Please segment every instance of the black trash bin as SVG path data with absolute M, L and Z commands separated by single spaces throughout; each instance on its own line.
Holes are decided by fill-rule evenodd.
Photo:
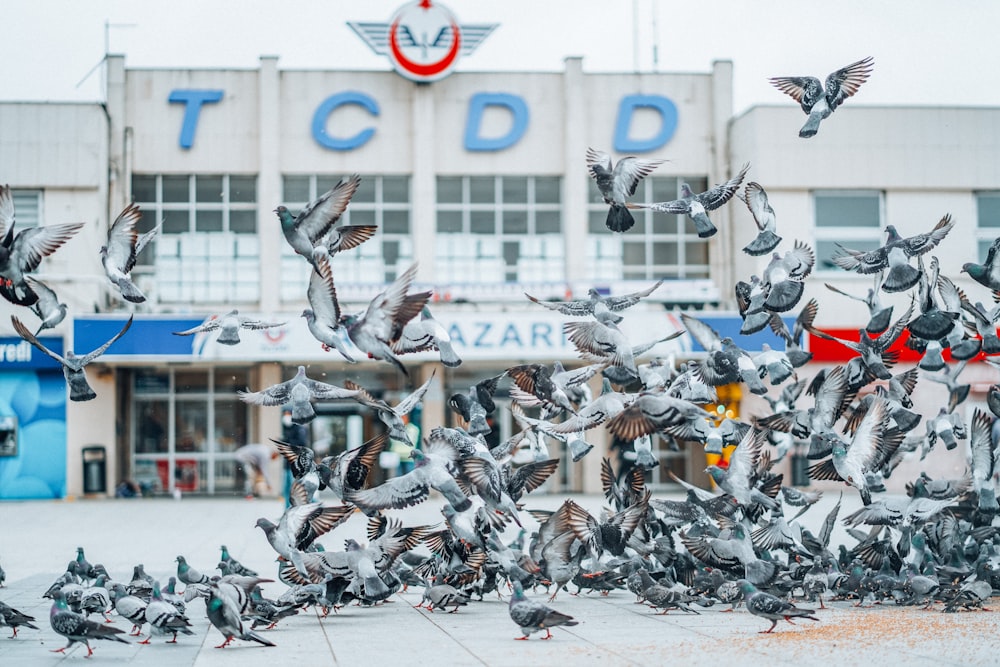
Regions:
M 83 494 L 98 494 L 107 492 L 106 469 L 107 464 L 106 457 L 106 450 L 104 446 L 95 445 L 82 448 L 83 466 Z

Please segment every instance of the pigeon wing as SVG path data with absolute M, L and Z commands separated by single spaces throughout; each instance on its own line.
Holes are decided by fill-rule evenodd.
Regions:
M 854 95 L 871 74 L 874 63 L 873 57 L 868 57 L 838 70 L 830 74 L 826 80 L 825 93 L 829 107 L 832 112 L 849 97 Z
M 89 353 L 80 359 L 78 363 L 82 367 L 92 362 L 100 356 L 112 345 L 128 331 L 132 325 L 134 316 L 131 314 L 128 320 L 120 331 L 104 344 Z
M 718 208 L 728 202 L 738 190 L 750 166 L 748 162 L 741 169 L 737 175 L 725 182 L 695 196 L 702 204 L 706 210 L 710 211 Z

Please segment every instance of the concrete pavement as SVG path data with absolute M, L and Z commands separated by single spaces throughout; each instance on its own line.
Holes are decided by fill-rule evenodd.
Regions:
M 148 646 L 93 641 L 94 655 L 87 664 L 233 666 L 394 664 L 475 665 L 660 665 L 679 661 L 695 665 L 737 665 L 769 663 L 776 665 L 887 664 L 904 661 L 909 665 L 997 665 L 996 639 L 999 615 L 991 611 L 952 614 L 889 606 L 864 609 L 842 602 L 817 613 L 821 622 L 780 623 L 774 634 L 762 635 L 769 623 L 742 610 L 725 614 L 718 605 L 697 615 L 680 612 L 658 615 L 625 591 L 576 597 L 562 592 L 551 606 L 578 619 L 579 626 L 555 629 L 551 640 L 512 641 L 520 632 L 507 615 L 507 604 L 493 595 L 450 614 L 415 609 L 423 591 L 411 589 L 374 608 L 348 607 L 324 619 L 312 611 L 286 619 L 265 635 L 278 646 L 269 648 L 236 640 L 228 649 L 214 649 L 223 637 L 207 622 L 202 601 L 192 601 L 188 612 L 197 633 L 168 646 L 161 637 Z M 275 574 L 274 553 L 254 523 L 259 516 L 276 519 L 283 510 L 279 500 L 184 498 L 180 500 L 160 499 L 7 502 L 0 505 L 0 563 L 7 572 L 7 587 L 0 589 L 0 600 L 36 617 L 40 630 L 21 628 L 17 639 L 7 639 L 9 628 L 0 629 L 0 665 L 44 665 L 80 663 L 87 651 L 79 644 L 64 655 L 47 652 L 66 644 L 48 625 L 49 600 L 40 597 L 82 545 L 91 563 L 103 563 L 115 579 L 127 582 L 136 563 L 163 581 L 175 571 L 174 558 L 181 553 L 197 569 L 212 574 L 223 543 L 238 560 L 266 576 Z M 345 538 L 364 539 L 365 518 L 359 514 L 321 540 L 328 549 L 340 549 Z M 439 502 L 432 502 L 394 513 L 408 525 L 440 522 Z M 837 498 L 830 492 L 803 519 L 807 526 L 817 527 Z M 555 509 L 565 496 L 529 496 L 528 508 Z M 591 512 L 599 510 L 603 499 L 596 496 L 574 497 Z M 276 598 L 285 586 L 277 582 L 265 586 L 265 594 Z M 845 494 L 843 515 L 854 507 L 856 494 Z M 131 627 L 113 615 L 118 627 Z

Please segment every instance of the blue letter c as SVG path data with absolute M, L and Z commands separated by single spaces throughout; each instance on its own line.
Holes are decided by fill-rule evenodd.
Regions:
M 356 149 L 368 142 L 375 133 L 375 129 L 370 127 L 360 131 L 351 137 L 336 137 L 329 134 L 326 128 L 327 121 L 331 113 L 338 107 L 349 104 L 354 104 L 362 107 L 374 116 L 378 116 L 380 112 L 377 102 L 367 94 L 354 91 L 345 91 L 326 98 L 317 108 L 313 117 L 311 129 L 314 140 L 322 146 L 332 150 L 346 151 Z

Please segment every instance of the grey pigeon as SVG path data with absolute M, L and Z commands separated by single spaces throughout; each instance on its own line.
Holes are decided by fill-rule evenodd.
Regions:
M 392 346 L 401 335 L 406 324 L 421 313 L 432 293 L 428 291 L 411 294 L 406 294 L 415 278 L 418 267 L 415 263 L 395 280 L 390 286 L 371 301 L 364 313 L 341 316 L 340 322 L 345 328 L 350 339 L 358 349 L 367 354 L 369 358 L 390 362 L 408 378 L 408 371 L 392 350 Z
M 184 556 L 179 555 L 175 559 L 177 563 L 177 576 L 178 580 L 187 585 L 200 584 L 206 584 L 210 583 L 210 578 L 189 565 Z
M 774 211 L 769 203 L 767 193 L 761 185 L 752 181 L 745 186 L 743 195 L 736 194 L 747 206 L 753 217 L 758 230 L 757 237 L 743 248 L 743 252 L 752 256 L 760 256 L 772 251 L 783 240 L 776 233 L 776 219 Z
M 17 628 L 23 626 L 38 630 L 39 628 L 33 622 L 35 618 L 21 612 L 5 603 L 0 600 L 0 626 L 4 626 L 12 628 L 13 632 L 12 638 L 17 637 Z
M 612 160 L 610 154 L 591 148 L 587 148 L 586 159 L 589 174 L 596 182 L 605 203 L 610 205 L 606 223 L 607 228 L 614 232 L 625 232 L 634 225 L 634 220 L 626 206 L 627 198 L 634 195 L 639 182 L 659 166 L 664 160 L 650 160 L 631 157 L 622 158 L 612 167 Z
M 817 132 L 821 121 L 826 118 L 849 97 L 854 95 L 871 74 L 874 62 L 873 57 L 868 57 L 840 69 L 828 75 L 824 88 L 819 79 L 811 76 L 776 77 L 769 79 L 770 83 L 797 101 L 809 118 L 798 134 L 805 139 L 814 136 Z
M 991 245 L 989 249 L 984 264 L 979 264 L 972 262 L 964 263 L 960 271 L 968 274 L 970 278 L 974 280 L 992 291 L 1000 290 L 1000 262 L 997 257 L 997 253 L 1000 248 L 1000 236 Z
M 258 405 L 277 406 L 291 405 L 293 423 L 302 425 L 307 424 L 315 418 L 316 414 L 312 404 L 313 400 L 332 400 L 352 398 L 358 395 L 358 391 L 339 387 L 308 378 L 306 374 L 305 366 L 299 366 L 296 375 L 290 380 L 273 385 L 259 392 L 237 391 L 238 395 L 244 402 Z
M 593 315 L 598 321 L 618 323 L 624 318 L 616 314 L 636 304 L 643 298 L 649 295 L 663 284 L 662 279 L 647 289 L 623 295 L 613 296 L 604 296 L 595 288 L 588 289 L 588 298 L 559 302 L 544 301 L 525 293 L 529 300 L 546 308 L 566 315 L 577 316 Z
M 436 374 L 436 368 L 422 385 L 399 401 L 395 406 L 391 406 L 383 400 L 375 398 L 364 389 L 349 380 L 345 381 L 345 387 L 355 392 L 353 398 L 357 402 L 376 411 L 377 416 L 387 428 L 390 439 L 402 441 L 412 447 L 418 444 L 411 441 L 402 417 L 410 414 L 421 402 Z
M 127 640 L 117 635 L 125 634 L 123 630 L 89 620 L 69 609 L 64 592 L 60 591 L 55 594 L 50 613 L 50 625 L 55 632 L 65 637 L 69 640 L 66 646 L 51 651 L 63 653 L 75 643 L 84 643 L 87 648 L 87 658 L 92 655 L 93 651 L 89 643 L 91 639 L 109 640 L 129 644 Z
M 112 585 L 111 594 L 116 613 L 120 616 L 129 620 L 133 625 L 130 636 L 138 636 L 141 632 L 142 627 L 146 622 L 145 615 L 146 601 L 135 595 L 128 593 L 122 584 L 116 583 Z
M 468 605 L 469 597 L 461 592 L 453 586 L 446 584 L 434 584 L 426 587 L 421 603 L 416 607 L 421 607 L 426 602 L 426 609 L 431 613 L 434 609 L 447 610 L 449 606 L 453 608 L 447 613 L 456 613 L 459 607 Z
M 738 583 L 748 610 L 754 615 L 770 620 L 772 624 L 770 628 L 760 633 L 771 633 L 777 625 L 777 621 L 783 619 L 793 624 L 792 618 L 804 618 L 815 621 L 820 620 L 812 615 L 815 610 L 799 608 L 794 605 L 766 592 L 760 591 L 749 581 L 741 579 Z
M 876 288 L 867 290 L 867 296 L 863 298 L 852 295 L 828 283 L 824 283 L 825 287 L 834 292 L 863 303 L 868 307 L 869 313 L 869 321 L 865 328 L 869 334 L 878 334 L 885 330 L 889 325 L 893 309 L 893 306 L 886 307 L 882 305 L 879 295 L 878 283 L 876 281 Z
M 546 634 L 542 639 L 551 639 L 551 628 L 561 626 L 573 626 L 579 624 L 572 617 L 554 610 L 544 604 L 528 599 L 525 595 L 521 583 L 516 580 L 512 582 L 513 588 L 513 593 L 509 601 L 509 614 L 511 618 L 521 629 L 523 636 L 514 638 L 520 640 L 527 640 L 531 634 L 545 630 Z
M 403 329 L 401 336 L 392 345 L 392 349 L 395 354 L 400 355 L 414 352 L 431 351 L 437 351 L 442 364 L 450 368 L 460 367 L 462 360 L 454 349 L 450 335 L 441 323 L 433 317 L 428 307 L 424 305 L 419 318 L 411 319 Z
M 13 303 L 28 306 L 34 304 L 38 297 L 24 279 L 27 274 L 37 269 L 42 259 L 54 252 L 81 229 L 85 223 L 70 223 L 54 225 L 44 225 L 28 229 L 16 234 L 14 230 L 15 216 L 13 197 L 9 186 L 3 184 L 0 188 L 0 268 L 0 294 Z
M 255 525 L 262 529 L 268 541 L 278 554 L 293 563 L 298 571 L 304 576 L 308 576 L 301 558 L 301 553 L 309 548 L 317 538 L 331 530 L 348 519 L 355 510 L 352 505 L 334 506 L 325 506 L 320 503 L 307 503 L 288 506 L 276 524 L 265 518 L 259 518 Z
M 172 604 L 163 599 L 158 582 L 153 585 L 152 597 L 145 610 L 145 618 L 150 627 L 150 636 L 139 644 L 149 644 L 153 635 L 162 636 L 172 635 L 172 639 L 166 643 L 177 643 L 177 634 L 194 635 L 189 619 Z
M 340 321 L 342 315 L 335 288 L 328 253 L 316 252 L 313 256 L 315 269 L 311 272 L 307 295 L 311 307 L 302 312 L 310 332 L 322 345 L 324 350 L 335 349 L 350 363 L 357 363 L 348 350 L 346 339 L 347 333 Z
M 11 319 L 14 329 L 20 336 L 46 355 L 58 362 L 61 366 L 70 391 L 70 401 L 87 401 L 96 398 L 96 394 L 87 381 L 85 367 L 103 354 L 108 348 L 128 331 L 134 321 L 131 315 L 120 331 L 104 344 L 85 355 L 79 357 L 71 350 L 66 350 L 62 356 L 46 348 L 25 326 L 17 317 L 12 315 Z
M 31 305 L 31 309 L 41 320 L 39 327 L 35 332 L 36 337 L 43 330 L 55 327 L 65 319 L 67 312 L 67 305 L 60 302 L 55 292 L 44 283 L 30 275 L 25 275 L 24 280 L 33 293 L 38 297 L 36 302 Z
M 738 346 L 730 337 L 720 338 L 717 332 L 704 322 L 686 314 L 682 314 L 681 318 L 688 332 L 704 349 L 708 354 L 700 363 L 698 370 L 701 378 L 705 383 L 714 387 L 741 381 L 747 385 L 751 392 L 760 395 L 767 394 L 767 388 L 763 385 L 752 357 Z
M 106 245 L 101 247 L 100 254 L 106 276 L 111 284 L 115 286 L 124 299 L 133 303 L 142 303 L 146 301 L 146 297 L 138 287 L 131 281 L 130 274 L 136 263 L 139 254 L 160 231 L 163 221 L 149 231 L 140 235 L 137 229 L 137 225 L 142 216 L 137 204 L 133 203 L 127 206 L 118 216 L 109 229 Z
M 328 255 L 332 257 L 337 253 L 352 249 L 360 245 L 374 236 L 378 229 L 378 225 L 362 225 L 345 225 L 332 228 L 323 241 Z M 313 250 L 315 256 L 318 247 Z
M 750 165 L 746 163 L 737 175 L 727 181 L 699 194 L 694 194 L 686 182 L 681 185 L 681 198 L 672 201 L 650 204 L 629 204 L 633 208 L 647 208 L 661 213 L 672 214 L 686 214 L 693 222 L 700 238 L 707 238 L 713 236 L 718 230 L 711 222 L 707 214 L 727 203 L 738 190 L 748 170 Z
M 254 641 L 265 646 L 274 646 L 276 645 L 244 625 L 241 615 L 242 610 L 221 590 L 219 584 L 213 584 L 210 588 L 210 592 L 206 600 L 206 612 L 211 623 L 224 636 L 225 641 L 215 648 L 224 648 L 230 644 L 234 638 L 239 638 L 245 641 Z
M 909 259 L 924 254 L 938 245 L 955 225 L 950 214 L 946 214 L 931 231 L 905 238 L 900 236 L 893 225 L 886 225 L 887 240 L 885 244 L 873 250 L 867 252 L 848 249 L 838 244 L 838 249 L 831 259 L 838 266 L 843 269 L 863 274 L 871 274 L 889 270 L 882 284 L 882 289 L 887 292 L 901 292 L 910 289 L 920 280 L 921 272 L 909 264 Z
M 812 250 L 807 244 L 796 241 L 793 249 L 782 255 L 773 252 L 772 260 L 764 270 L 762 284 L 767 296 L 764 302 L 764 308 L 772 312 L 785 312 L 795 307 L 804 293 L 804 280 L 810 274 L 815 263 L 815 256 Z
M 978 508 L 984 512 L 996 512 L 1000 508 L 998 504 L 993 479 L 995 474 L 1000 468 L 1000 444 L 994 442 L 991 436 L 993 421 L 988 414 L 979 409 L 975 409 L 971 422 L 970 447 L 970 466 L 975 491 L 978 497 Z
M 174 335 L 187 336 L 205 332 L 220 331 L 216 342 L 227 345 L 236 345 L 240 342 L 239 333 L 240 329 L 253 330 L 262 330 L 285 325 L 287 322 L 270 322 L 246 316 L 240 316 L 237 308 L 222 315 L 213 315 L 206 319 L 202 324 L 187 330 L 179 332 L 173 332 Z
M 347 492 L 365 488 L 369 474 L 376 465 L 380 454 L 383 450 L 388 439 L 388 434 L 383 433 L 353 449 L 348 449 L 338 455 L 326 457 L 321 461 L 320 467 L 330 470 L 326 484 L 336 497 L 342 500 Z
M 397 509 L 419 504 L 428 498 L 431 488 L 438 490 L 457 512 L 462 512 L 469 508 L 472 503 L 459 485 L 449 469 L 449 464 L 453 464 L 457 457 L 456 453 L 443 446 L 436 446 L 425 451 L 415 448 L 409 453 L 416 463 L 414 469 L 407 473 L 390 479 L 378 486 L 367 489 L 345 492 L 345 500 L 367 511 L 392 508 Z
M 481 435 L 487 435 L 492 431 L 486 419 L 495 411 L 496 406 L 493 400 L 499 381 L 506 374 L 501 374 L 483 380 L 475 384 L 466 393 L 453 393 L 448 400 L 448 404 L 451 409 L 465 420 L 469 434 L 474 436 Z
M 314 250 L 327 236 L 333 226 L 339 220 L 360 184 L 360 177 L 355 174 L 341 180 L 329 190 L 307 205 L 295 216 L 284 206 L 278 206 L 274 211 L 278 216 L 284 237 L 294 251 L 312 264 Z

